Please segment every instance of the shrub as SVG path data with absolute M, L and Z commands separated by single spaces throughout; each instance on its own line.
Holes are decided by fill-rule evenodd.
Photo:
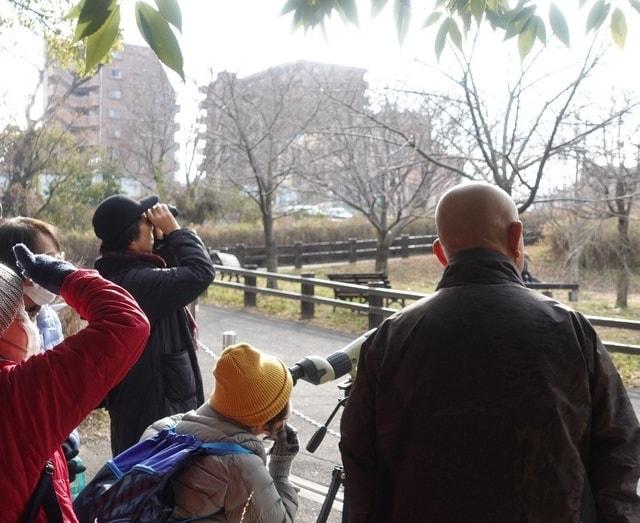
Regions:
M 364 239 L 375 239 L 375 232 L 372 226 L 366 220 L 359 218 L 338 221 L 315 217 L 291 217 L 281 218 L 276 221 L 275 230 L 277 243 L 282 245 L 291 244 L 298 241 L 309 243 L 336 241 L 344 241 L 351 238 Z M 195 227 L 206 246 L 218 249 L 234 246 L 240 242 L 248 246 L 264 246 L 264 238 L 262 225 L 259 221 L 254 223 L 241 223 L 225 225 L 207 223 Z M 413 223 L 404 230 L 402 234 L 409 234 L 418 235 L 435 233 L 435 226 L 432 220 L 420 220 Z
M 620 264 L 621 243 L 617 229 L 617 218 L 612 218 L 607 220 L 584 223 L 582 228 L 567 220 L 558 221 L 548 224 L 545 230 L 545 237 L 553 256 L 569 258 L 571 250 L 576 250 L 576 245 L 572 245 L 572 241 L 576 242 L 575 237 L 579 245 L 579 262 L 581 267 L 597 269 L 617 268 Z M 632 258 L 631 268 L 640 268 L 640 258 L 637 254 L 640 250 L 640 232 L 637 227 L 630 227 L 629 232 L 631 244 Z

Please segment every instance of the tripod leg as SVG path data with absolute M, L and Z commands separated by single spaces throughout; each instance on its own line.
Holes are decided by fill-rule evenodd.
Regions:
M 335 466 L 332 472 L 332 479 L 328 489 L 328 491 L 317 518 L 316 523 L 326 523 L 335 499 L 335 498 L 340 486 L 344 479 L 344 472 L 342 466 Z

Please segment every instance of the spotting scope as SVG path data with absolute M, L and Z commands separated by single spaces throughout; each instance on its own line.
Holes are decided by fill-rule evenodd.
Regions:
M 289 368 L 294 384 L 300 379 L 315 385 L 319 385 L 339 378 L 349 373 L 355 376 L 356 369 L 361 347 L 364 342 L 376 329 L 371 329 L 341 349 L 325 357 L 313 355 L 304 358 Z

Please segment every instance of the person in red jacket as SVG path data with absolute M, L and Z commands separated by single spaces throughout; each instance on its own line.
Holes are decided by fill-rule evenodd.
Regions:
M 34 255 L 20 243 L 13 249 L 25 276 L 52 292 L 58 294 L 88 322 L 88 326 L 77 334 L 67 338 L 52 350 L 27 356 L 30 333 L 20 325 L 24 319 L 15 300 L 17 275 L 11 278 L 8 267 L 0 266 L 0 328 L 3 332 L 0 353 L 0 407 L 4 420 L 0 434 L 0 511 L 2 521 L 11 522 L 24 521 L 77 523 L 73 510 L 66 463 L 61 446 L 67 436 L 103 399 L 112 387 L 122 379 L 141 354 L 149 334 L 149 323 L 133 298 L 122 288 L 102 278 L 94 270 L 79 270 L 69 263 L 44 255 Z M 42 486 L 41 502 L 32 503 L 38 486 Z M 29 507 L 35 514 L 30 518 L 26 516 Z

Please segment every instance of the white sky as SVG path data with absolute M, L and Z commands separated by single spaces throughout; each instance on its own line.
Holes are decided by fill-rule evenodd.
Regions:
M 285 0 L 182 0 L 183 33 L 180 39 L 185 59 L 186 84 L 182 83 L 174 72 L 167 72 L 177 92 L 181 107 L 180 124 L 183 132 L 189 128 L 196 115 L 197 86 L 206 83 L 212 74 L 226 69 L 244 76 L 278 64 L 304 59 L 366 68 L 370 71 L 369 82 L 387 84 L 399 81 L 426 88 L 444 85 L 440 75 L 420 62 L 436 65 L 433 44 L 437 25 L 425 30 L 419 29 L 431 9 L 432 2 L 415 0 L 412 27 L 403 46 L 398 44 L 392 13 L 392 0 L 379 18 L 370 20 L 370 0 L 358 2 L 360 10 L 360 27 L 347 26 L 337 15 L 327 24 L 327 39 L 319 29 L 306 33 L 302 30 L 292 33 L 290 16 L 279 15 Z M 19 121 L 26 96 L 32 89 L 36 68 L 41 59 L 41 42 L 24 31 L 13 31 L 0 35 L 0 69 L 8 73 L 0 84 L 0 122 Z M 627 15 L 631 33 L 624 51 L 614 47 L 608 54 L 608 65 L 600 70 L 591 95 L 594 99 L 608 96 L 614 83 L 623 88 L 640 92 L 640 79 L 637 74 L 640 16 L 632 10 Z M 515 39 L 503 44 L 487 30 L 482 45 L 482 82 L 504 89 L 506 71 L 519 65 Z M 566 2 L 558 2 L 566 11 L 572 33 L 573 48 L 569 50 L 551 47 L 545 56 L 545 63 L 561 65 L 570 60 L 579 60 L 584 50 L 584 20 L 587 12 L 573 12 Z M 123 21 L 125 42 L 137 44 L 144 44 L 135 24 L 133 0 L 123 0 Z M 445 67 L 452 62 L 452 53 L 445 50 L 440 66 Z M 419 10 L 417 4 L 429 6 Z M 178 136 L 181 143 L 185 136 Z

